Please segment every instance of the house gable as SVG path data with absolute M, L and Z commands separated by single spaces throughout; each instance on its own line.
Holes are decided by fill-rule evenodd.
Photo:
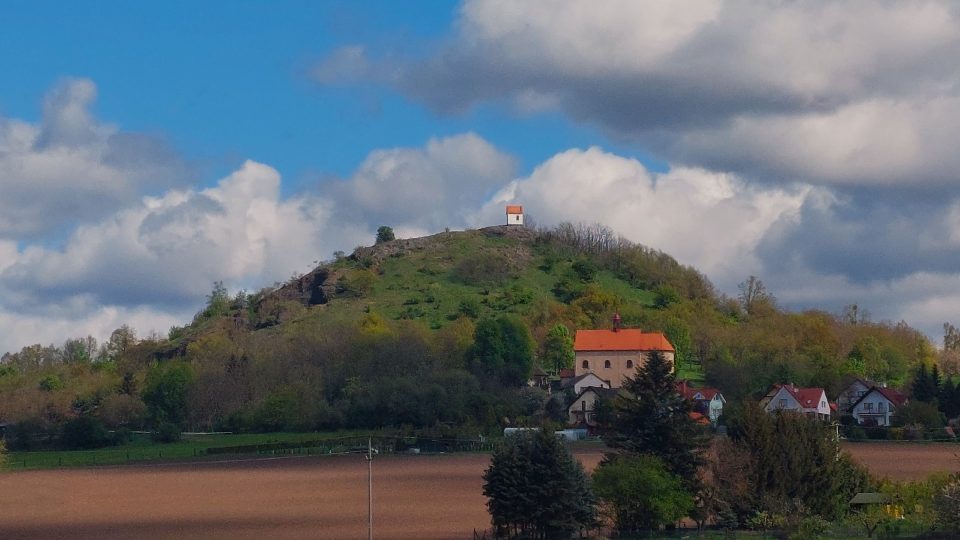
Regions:
M 849 411 L 858 423 L 883 426 L 889 426 L 896 408 L 906 403 L 906 397 L 902 394 L 889 388 L 873 387 L 849 407 Z

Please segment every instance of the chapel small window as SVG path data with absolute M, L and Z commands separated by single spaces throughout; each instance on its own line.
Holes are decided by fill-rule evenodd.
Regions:
M 633 368 L 633 361 L 631 360 L 627 360 L 626 365 L 627 368 Z
M 582 368 L 585 369 L 589 369 L 589 362 L 586 360 L 585 359 L 582 363 Z
M 611 366 L 611 362 L 608 360 L 607 359 L 604 363 L 604 368 L 605 368 L 609 369 Z

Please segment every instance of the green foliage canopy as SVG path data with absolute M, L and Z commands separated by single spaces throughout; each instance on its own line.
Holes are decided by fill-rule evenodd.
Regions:
M 187 398 L 189 387 L 193 380 L 193 374 L 189 365 L 183 362 L 165 362 L 155 366 L 150 371 L 146 379 L 142 398 L 146 406 L 151 420 L 155 426 L 166 423 L 182 426 L 187 417 Z
M 690 418 L 692 404 L 677 393 L 675 377 L 670 364 L 661 353 L 651 353 L 646 363 L 638 368 L 635 377 L 626 380 L 621 393 L 614 401 L 614 412 L 609 426 L 604 426 L 604 442 L 617 453 L 631 455 L 651 454 L 661 459 L 669 472 L 680 477 L 691 492 L 695 492 L 698 484 L 697 471 L 704 462 L 703 453 L 708 441 L 705 429 Z M 608 455 L 607 460 L 613 459 L 616 455 Z
M 524 535 L 524 537 L 549 539 L 568 538 L 574 533 L 592 526 L 595 521 L 595 501 L 588 478 L 582 467 L 555 435 L 546 430 L 533 433 L 525 433 L 510 437 L 492 456 L 490 465 L 483 475 L 484 483 L 483 492 L 488 498 L 488 508 L 498 537 Z
M 768 414 L 755 403 L 748 403 L 744 408 L 742 419 L 731 429 L 731 435 L 737 445 L 752 457 L 748 475 L 752 489 L 752 500 L 759 506 L 758 510 L 779 514 L 787 513 L 798 501 L 813 513 L 830 520 L 842 517 L 846 512 L 849 500 L 858 492 L 866 490 L 870 482 L 869 476 L 861 466 L 854 464 L 848 455 L 841 454 L 832 428 L 820 421 L 790 411 Z
M 378 244 L 391 241 L 395 239 L 395 235 L 393 229 L 388 226 L 380 226 L 377 230 L 376 236 L 375 243 Z
M 553 327 L 548 333 L 545 339 L 543 349 L 542 364 L 548 369 L 558 372 L 562 369 L 572 367 L 575 357 L 574 345 L 572 336 L 566 326 L 559 324 Z
M 660 459 L 649 455 L 618 456 L 600 465 L 593 474 L 594 492 L 604 504 L 605 509 L 620 531 L 654 530 L 674 522 L 687 515 L 693 508 L 693 496 L 685 489 L 683 479 L 670 473 Z
M 523 385 L 529 377 L 533 362 L 535 344 L 527 326 L 515 316 L 504 315 L 494 319 L 483 319 L 477 323 L 474 336 L 474 344 L 470 354 L 472 368 L 479 373 L 495 378 L 505 385 L 515 387 Z

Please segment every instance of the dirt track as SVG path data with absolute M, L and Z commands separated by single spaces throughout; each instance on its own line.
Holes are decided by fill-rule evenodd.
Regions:
M 275 460 L 18 472 L 0 475 L 0 538 L 230 538 L 367 538 L 367 465 L 361 456 L 282 458 Z M 374 461 L 374 537 L 402 540 L 419 538 L 470 539 L 474 529 L 482 530 L 489 527 L 481 476 L 490 458 L 482 453 L 432 456 L 383 456 Z M 957 445 L 893 443 L 847 444 L 843 446 L 876 474 L 898 479 L 921 478 L 934 471 L 953 471 L 960 468 Z M 576 455 L 591 470 L 601 458 L 601 449 L 579 450 Z

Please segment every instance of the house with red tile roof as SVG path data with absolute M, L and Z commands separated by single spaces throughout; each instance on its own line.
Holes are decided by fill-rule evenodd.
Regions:
M 890 426 L 892 417 L 896 409 L 907 402 L 907 397 L 895 390 L 879 386 L 874 386 L 850 406 L 847 412 L 853 416 L 860 425 L 871 426 Z
M 702 387 L 693 387 L 685 379 L 677 382 L 677 392 L 685 398 L 693 402 L 694 406 L 694 411 L 707 418 L 711 424 L 715 425 L 722 413 L 725 400 L 720 391 L 714 388 Z
M 617 314 L 613 320 L 613 327 L 609 329 L 591 330 L 577 330 L 574 341 L 575 361 L 575 371 L 577 376 L 592 372 L 605 381 L 609 381 L 611 388 L 621 388 L 624 378 L 633 378 L 637 369 L 645 364 L 650 354 L 656 352 L 661 353 L 668 362 L 673 363 L 675 351 L 672 345 L 661 332 L 644 332 L 639 329 L 630 329 L 620 328 L 620 318 Z
M 780 411 L 793 411 L 825 420 L 830 419 L 831 407 L 823 388 L 802 388 L 789 384 L 775 384 L 771 390 L 761 399 L 760 404 L 763 409 L 768 412 Z
M 837 401 L 838 409 L 844 414 L 849 414 L 849 408 L 873 387 L 879 385 L 869 380 L 857 377 L 845 379 L 846 385 L 837 397 Z

